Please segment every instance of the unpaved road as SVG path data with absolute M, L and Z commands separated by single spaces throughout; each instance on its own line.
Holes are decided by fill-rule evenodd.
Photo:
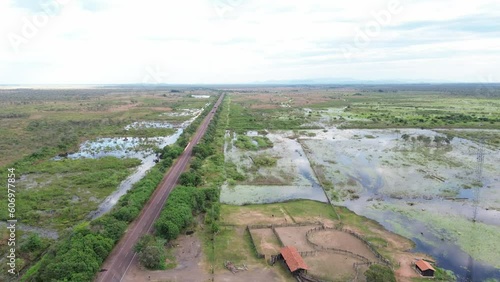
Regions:
M 101 268 L 106 270 L 97 274 L 95 281 L 110 282 L 121 281 L 123 277 L 134 260 L 137 260 L 133 247 L 141 236 L 150 232 L 153 225 L 168 197 L 178 180 L 180 175 L 185 169 L 188 162 L 191 156 L 193 147 L 201 139 L 214 115 L 215 110 L 220 104 L 224 97 L 223 93 L 216 102 L 212 111 L 207 115 L 195 134 L 191 141 L 186 147 L 184 151 L 167 173 L 146 204 L 137 218 L 130 225 L 124 235 L 107 258 Z

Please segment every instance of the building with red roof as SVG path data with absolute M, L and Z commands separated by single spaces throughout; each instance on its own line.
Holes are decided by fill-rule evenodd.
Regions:
M 430 263 L 424 260 L 418 260 L 415 264 L 417 269 L 421 274 L 422 276 L 426 276 L 430 277 L 434 276 L 435 270 Z
M 306 271 L 308 270 L 308 266 L 305 263 L 303 259 L 295 247 L 291 246 L 285 246 L 287 247 L 283 247 L 280 251 L 280 254 L 284 260 L 289 270 L 293 273 L 297 272 Z

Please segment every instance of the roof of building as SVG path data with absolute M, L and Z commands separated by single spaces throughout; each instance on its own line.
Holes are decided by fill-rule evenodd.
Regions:
M 421 271 L 425 271 L 430 269 L 431 270 L 435 271 L 435 269 L 426 261 L 422 260 L 418 260 L 416 263 L 416 265 Z
M 280 251 L 280 252 L 289 268 L 291 272 L 293 272 L 299 269 L 303 269 L 307 271 L 308 267 L 305 263 L 295 247 L 291 246 L 286 246 L 288 247 L 283 247 Z

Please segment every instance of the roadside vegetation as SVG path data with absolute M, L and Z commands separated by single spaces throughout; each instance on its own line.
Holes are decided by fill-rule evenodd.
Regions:
M 43 257 L 22 276 L 21 281 L 91 281 L 100 268 L 104 260 L 121 237 L 129 223 L 136 218 L 140 211 L 162 179 L 166 171 L 182 151 L 175 148 L 185 146 L 190 138 L 211 108 L 208 108 L 189 126 L 185 130 L 176 143 L 167 149 L 161 151 L 169 153 L 156 165 L 120 199 L 116 206 L 108 213 L 90 222 L 84 221 L 64 234 L 56 244 L 48 248 Z M 156 245 L 152 243 L 148 248 L 141 250 L 149 255 L 159 253 L 158 247 L 161 241 L 155 241 Z
M 163 242 L 169 242 L 175 239 L 187 229 L 195 230 L 198 223 L 197 218 L 203 219 L 200 223 L 206 227 L 203 236 L 210 236 L 219 231 L 219 227 L 218 222 L 220 211 L 219 197 L 220 193 L 218 186 L 213 183 L 204 183 L 204 175 L 206 171 L 203 167 L 210 164 L 207 160 L 216 154 L 217 150 L 215 147 L 217 125 L 219 120 L 222 105 L 218 109 L 207 129 L 206 133 L 200 141 L 193 149 L 193 156 L 190 162 L 190 169 L 180 176 L 179 183 L 185 186 L 178 186 L 172 191 L 163 208 L 159 217 L 155 223 L 155 238 L 149 240 L 152 241 L 163 239 Z M 139 253 L 140 258 L 146 257 L 147 260 L 141 259 L 141 264 L 148 269 L 165 269 L 164 260 L 165 262 L 164 252 L 147 252 L 144 250 Z M 164 149 L 162 156 L 168 158 L 168 154 L 177 149 L 174 148 L 170 149 Z M 139 242 L 135 249 L 142 249 L 142 242 Z M 210 187 L 199 187 L 205 184 L 210 184 Z M 148 240 L 148 236 L 143 238 L 143 240 Z

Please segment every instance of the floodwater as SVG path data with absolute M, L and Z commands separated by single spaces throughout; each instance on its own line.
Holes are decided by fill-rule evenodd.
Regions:
M 102 202 L 97 209 L 89 214 L 90 219 L 94 219 L 99 217 L 111 209 L 124 194 L 131 188 L 133 184 L 137 182 L 144 177 L 148 170 L 157 164 L 153 161 L 157 158 L 153 149 L 155 147 L 162 148 L 168 145 L 174 144 L 182 133 L 184 129 L 178 129 L 176 133 L 170 136 L 164 137 L 141 138 L 135 137 L 105 138 L 100 138 L 94 141 L 86 141 L 80 147 L 79 152 L 66 156 L 71 159 L 84 158 L 100 158 L 110 156 L 121 158 L 136 158 L 141 160 L 141 163 L 130 176 L 120 183 L 117 189 Z
M 389 230 L 404 236 L 414 241 L 416 245 L 414 251 L 429 254 L 435 258 L 439 267 L 451 270 L 458 276 L 458 281 L 483 281 L 489 278 L 500 279 L 500 271 L 498 262 L 500 230 L 500 185 L 499 169 L 500 156 L 496 151 L 486 148 L 486 154 L 482 172 L 476 223 L 471 223 L 474 212 L 474 182 L 477 182 L 476 167 L 476 154 L 478 145 L 468 140 L 457 138 L 453 139 L 450 146 L 434 147 L 403 143 L 400 138 L 401 134 L 436 136 L 438 133 L 428 130 L 342 130 L 332 129 L 325 133 L 318 130 L 315 138 L 303 138 L 302 143 L 306 145 L 309 157 L 315 164 L 324 166 L 328 173 L 327 177 L 339 191 L 353 190 L 360 198 L 343 200 L 336 203 L 345 206 L 356 213 L 377 221 Z M 463 248 L 474 254 L 474 260 Z
M 415 247 L 412 251 L 418 253 L 424 253 L 430 255 L 437 261 L 437 265 L 441 268 L 453 271 L 457 277 L 457 281 L 484 281 L 490 278 L 500 279 L 500 270 L 490 265 L 476 261 L 454 243 L 435 235 L 435 231 L 426 224 L 420 221 L 395 212 L 387 211 L 373 212 L 364 210 L 361 204 L 346 204 L 348 208 L 358 214 L 364 215 L 378 222 L 388 230 L 398 233 L 397 226 L 404 224 L 406 236 L 415 243 Z M 476 236 L 477 240 L 481 240 L 481 234 L 469 234 L 469 235 Z M 469 231 L 474 233 L 474 228 Z
M 299 143 L 295 140 L 287 138 L 284 134 L 278 133 L 274 133 L 265 135 L 273 142 L 273 148 L 262 150 L 256 152 L 240 150 L 233 145 L 229 146 L 226 141 L 225 148 L 226 161 L 231 161 L 237 164 L 238 168 L 246 174 L 249 183 L 235 185 L 234 188 L 224 184 L 221 191 L 221 202 L 223 203 L 239 205 L 282 202 L 297 199 L 306 199 L 324 202 L 329 202 L 312 169 L 304 151 Z M 255 173 L 250 171 L 251 164 L 247 155 L 256 155 L 261 154 L 272 155 L 278 159 L 276 166 L 271 168 L 261 168 Z M 256 174 L 267 177 L 270 176 L 280 178 L 283 183 L 277 184 L 267 183 L 252 184 L 252 179 Z M 226 132 L 226 139 L 233 143 L 236 139 L 236 134 L 229 138 L 231 132 Z M 247 136 L 258 136 L 258 133 L 254 131 L 248 131 Z
M 174 144 L 182 133 L 184 129 L 180 128 L 173 135 L 165 137 L 140 138 L 136 137 L 104 138 L 100 138 L 93 141 L 87 141 L 82 144 L 78 152 L 66 156 L 71 159 L 84 158 L 92 158 L 96 159 L 108 156 L 120 158 L 136 158 L 141 160 L 141 164 L 137 167 L 133 173 L 120 183 L 116 190 L 111 194 L 99 205 L 98 209 L 90 213 L 88 216 L 91 220 L 97 218 L 108 212 L 127 191 L 131 189 L 132 185 L 144 177 L 148 170 L 152 168 L 156 163 L 154 161 L 157 157 L 153 149 L 156 147 L 161 148 L 168 145 Z M 57 157 L 54 159 L 61 159 L 61 157 Z
M 455 138 L 448 144 L 425 146 L 418 142 L 409 141 L 403 142 L 401 138 L 403 133 L 415 137 L 422 135 L 433 138 L 441 135 L 435 131 L 416 129 L 386 130 L 346 130 L 330 129 L 325 132 L 321 130 L 307 130 L 299 141 L 287 137 L 293 135 L 291 131 L 276 131 L 265 135 L 275 144 L 272 149 L 260 151 L 254 154 L 267 154 L 278 158 L 277 168 L 252 170 L 247 155 L 255 153 L 242 151 L 234 146 L 235 134 L 225 145 L 226 160 L 235 163 L 241 172 L 245 173 L 250 180 L 232 187 L 226 185 L 222 188 L 221 202 L 232 204 L 267 203 L 298 199 L 312 199 L 327 202 L 315 188 L 322 190 L 311 167 L 311 163 L 323 171 L 327 180 L 331 181 L 343 198 L 334 204 L 342 205 L 359 214 L 375 220 L 389 230 L 415 241 L 415 252 L 423 252 L 434 257 L 439 267 L 453 271 L 457 275 L 458 281 L 483 281 L 489 278 L 500 279 L 499 259 L 500 217 L 500 178 L 499 171 L 500 155 L 489 147 L 485 149 L 486 155 L 481 177 L 476 222 L 472 221 L 475 207 L 473 203 L 477 178 L 476 172 L 478 144 L 465 139 Z M 256 175 L 283 177 L 291 180 L 285 185 L 252 185 L 252 178 Z M 248 136 L 257 136 L 258 132 L 247 132 Z M 306 133 L 315 133 L 315 137 L 308 137 Z M 359 197 L 349 197 L 348 191 Z
M 135 122 L 125 127 L 125 130 L 141 128 L 176 128 L 177 130 L 173 135 L 162 137 L 151 137 L 147 138 L 139 137 L 102 138 L 92 141 L 87 141 L 82 144 L 78 153 L 68 154 L 67 158 L 75 159 L 78 158 L 100 158 L 110 156 L 121 158 L 137 158 L 142 162 L 131 175 L 121 182 L 117 189 L 110 195 L 99 205 L 98 209 L 90 213 L 88 217 L 92 219 L 98 218 L 110 210 L 125 193 L 132 188 L 132 185 L 142 179 L 148 171 L 156 164 L 154 160 L 157 158 L 154 151 L 155 148 L 161 148 L 175 143 L 182 133 L 184 129 L 188 126 L 202 113 L 203 109 L 185 109 L 178 113 L 169 113 L 169 115 L 184 116 L 193 116 L 189 119 L 179 124 L 173 124 L 166 122 Z M 59 156 L 54 159 L 60 159 Z

